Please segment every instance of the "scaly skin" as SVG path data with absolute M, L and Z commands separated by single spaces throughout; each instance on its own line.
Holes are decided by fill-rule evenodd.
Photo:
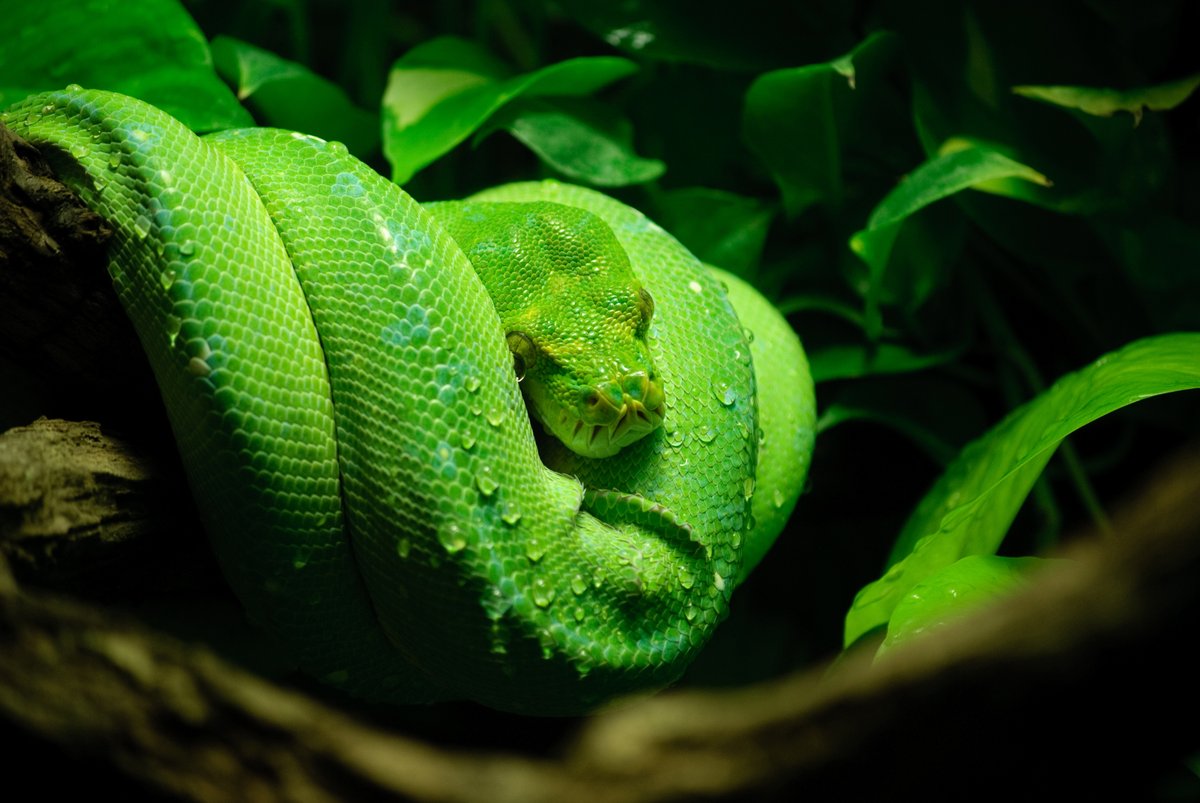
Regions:
M 546 714 L 582 712 L 619 693 L 665 685 L 676 679 L 724 616 L 739 573 L 743 541 L 768 545 L 799 490 L 804 462 L 771 488 L 755 481 L 759 445 L 788 442 L 806 454 L 811 436 L 760 432 L 751 351 L 781 352 L 804 365 L 795 336 L 747 341 L 742 327 L 759 328 L 757 319 L 737 319 L 718 279 L 640 213 L 592 191 L 552 183 L 504 186 L 472 201 L 555 202 L 586 210 L 607 223 L 638 278 L 615 293 L 639 308 L 641 285 L 653 295 L 656 310 L 640 326 L 649 364 L 606 376 L 629 394 L 665 398 L 662 423 L 610 458 L 584 458 L 553 440 L 536 443 L 514 373 L 510 335 L 463 252 L 427 211 L 332 142 L 268 129 L 226 132 L 201 140 L 164 113 L 122 95 L 70 88 L 30 98 L 9 110 L 5 122 L 48 154 L 58 171 L 115 229 L 109 271 L 156 374 L 197 502 L 224 570 L 250 615 L 286 644 L 305 670 L 356 695 L 395 703 L 466 697 L 506 710 Z M 805 374 L 785 400 L 793 413 L 774 416 L 812 429 L 811 387 Z M 787 503 L 764 506 L 769 522 L 757 513 L 761 495 Z M 751 316 L 775 314 L 755 300 Z M 553 338 L 537 346 L 552 354 Z

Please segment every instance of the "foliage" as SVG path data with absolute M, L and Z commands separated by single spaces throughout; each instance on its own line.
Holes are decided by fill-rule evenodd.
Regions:
M 510 179 L 550 176 L 598 186 L 645 210 L 698 254 L 755 284 L 787 314 L 809 350 L 823 413 L 810 487 L 780 544 L 741 591 L 732 620 L 690 674 L 694 682 L 733 683 L 776 674 L 840 647 L 841 617 L 857 587 L 864 586 L 846 621 L 847 643 L 885 625 L 898 601 L 964 555 L 1043 553 L 1074 528 L 1105 522 L 1104 510 L 1172 445 L 1197 435 L 1197 396 L 1178 393 L 1116 411 L 1138 399 L 1196 386 L 1200 352 L 1200 331 L 1200 154 L 1195 147 L 1198 73 L 1188 54 L 1198 10 L 1191 3 L 1088 0 L 964 4 L 946 0 L 779 3 L 649 2 L 478 0 L 396 7 L 379 0 L 237 3 L 207 0 L 98 4 L 83 22 L 69 0 L 36 4 L 0 0 L 0 106 L 38 89 L 77 83 L 140 95 L 202 131 L 256 122 L 337 138 L 420 200 L 459 197 Z M 1103 415 L 1099 422 L 1052 460 L 1063 437 Z M 974 571 L 993 571 L 999 588 L 1008 564 L 982 562 Z

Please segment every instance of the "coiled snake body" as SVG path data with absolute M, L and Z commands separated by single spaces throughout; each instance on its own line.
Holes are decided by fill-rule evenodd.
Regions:
M 224 572 L 252 618 L 286 644 L 303 669 L 356 695 L 395 703 L 466 697 L 507 710 L 554 714 L 583 711 L 616 694 L 675 680 L 724 616 L 745 560 L 756 561 L 778 533 L 799 492 L 811 444 L 812 394 L 802 351 L 786 323 L 748 286 L 710 271 L 641 213 L 592 191 L 551 182 L 500 187 L 463 204 L 434 207 L 461 240 L 473 221 L 524 214 L 514 203 L 550 202 L 587 211 L 585 223 L 557 226 L 568 245 L 603 221 L 615 239 L 597 250 L 623 249 L 636 279 L 599 299 L 625 298 L 639 310 L 630 320 L 641 347 L 627 337 L 614 359 L 583 361 L 608 377 L 593 391 L 570 385 L 582 404 L 604 409 L 585 427 L 558 410 L 537 417 L 562 416 L 567 430 L 603 441 L 610 418 L 642 427 L 611 456 L 581 456 L 550 436 L 535 438 L 513 367 L 533 360 L 558 383 L 569 353 L 605 348 L 606 334 L 559 336 L 568 321 L 588 318 L 535 299 L 520 332 L 503 322 L 466 255 L 430 212 L 333 143 L 294 133 L 259 128 L 198 137 L 165 113 L 123 95 L 73 88 L 30 98 L 6 112 L 6 124 L 44 150 L 63 179 L 115 227 L 109 272 L 156 375 L 193 491 Z M 483 236 L 470 249 L 507 258 L 502 238 Z M 566 305 L 586 300 L 579 277 L 564 282 Z M 507 227 L 523 236 L 524 219 L 517 217 Z M 628 355 L 642 347 L 649 369 Z M 553 269 L 539 283 L 559 282 Z

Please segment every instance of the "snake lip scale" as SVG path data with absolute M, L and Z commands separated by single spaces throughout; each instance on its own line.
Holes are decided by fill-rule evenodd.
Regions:
M 733 589 L 781 531 L 804 482 L 816 411 L 803 350 L 787 322 L 750 286 L 699 261 L 640 212 L 592 190 L 550 181 L 490 188 L 467 201 L 420 204 L 334 143 L 294 132 L 249 128 L 199 137 L 162 111 L 122 94 L 73 87 L 25 98 L 0 118 L 44 153 L 57 173 L 113 227 L 109 273 L 154 371 L 199 511 L 223 572 L 252 620 L 266 630 L 305 672 L 360 698 L 389 705 L 465 698 L 510 711 L 551 716 L 585 712 L 621 694 L 664 687 L 677 679 L 727 614 Z M 615 456 L 585 457 L 553 438 L 535 442 L 510 351 L 551 333 L 529 352 L 526 380 L 562 381 L 555 360 L 593 347 L 617 354 L 601 360 L 607 420 L 568 425 L 591 442 L 627 440 Z M 553 302 L 520 294 L 566 285 L 573 301 L 615 311 L 583 334 L 564 334 Z M 470 236 L 477 252 L 501 256 L 497 280 L 467 258 Z M 500 310 L 514 296 L 526 306 L 520 330 L 500 321 Z M 579 273 L 564 253 L 614 266 L 612 274 Z M 587 384 L 562 382 L 572 400 Z

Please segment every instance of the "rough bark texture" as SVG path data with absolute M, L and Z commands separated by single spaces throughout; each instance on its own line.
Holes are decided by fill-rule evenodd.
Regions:
M 38 785 L 39 793 L 107 791 L 125 799 L 151 796 L 202 801 L 240 798 L 256 800 L 613 801 L 792 799 L 804 793 L 848 799 L 892 797 L 973 797 L 982 793 L 1147 792 L 1145 782 L 1196 745 L 1197 665 L 1191 647 L 1200 608 L 1200 449 L 1192 448 L 1164 470 L 1115 522 L 1115 539 L 1083 538 L 1072 565 L 1044 575 L 1024 593 L 871 666 L 864 656 L 734 693 L 666 693 L 587 720 L 549 755 L 469 751 L 422 742 L 232 667 L 203 647 L 180 641 L 93 603 L 97 560 L 106 577 L 120 577 L 101 596 L 117 594 L 150 576 L 167 587 L 188 574 L 168 567 L 196 565 L 193 511 L 181 498 L 183 482 L 170 460 L 152 459 L 94 425 L 41 421 L 0 438 L 0 727 L 8 785 L 23 775 Z M 87 387 L 114 340 L 94 354 L 95 333 L 122 329 L 107 318 L 101 258 L 61 256 L 73 237 L 51 223 L 58 190 L 41 191 L 46 175 L 0 133 L 0 254 L 0 343 L 38 349 L 39 374 Z M 100 227 L 66 222 L 83 235 Z

